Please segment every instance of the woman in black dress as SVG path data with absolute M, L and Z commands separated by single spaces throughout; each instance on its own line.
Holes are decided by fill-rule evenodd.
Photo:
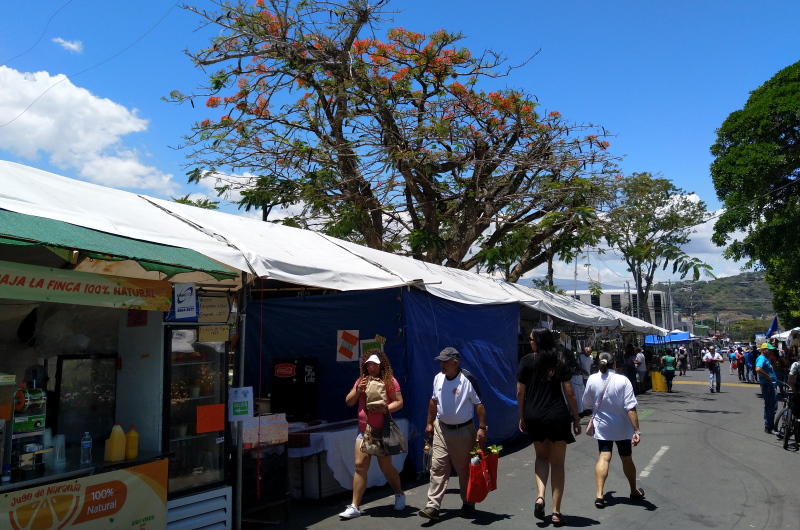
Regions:
M 576 398 L 571 382 L 571 374 L 564 357 L 558 350 L 553 334 L 547 328 L 535 328 L 530 335 L 530 342 L 533 352 L 521 358 L 517 376 L 517 399 L 520 416 L 519 426 L 520 432 L 527 433 L 534 446 L 536 455 L 535 468 L 537 495 L 534 512 L 535 518 L 544 519 L 544 496 L 549 475 L 552 477 L 551 486 L 553 508 L 552 523 L 556 526 L 563 526 L 567 520 L 559 513 L 565 478 L 564 466 L 567 444 L 575 441 L 573 434 L 578 435 L 581 431 Z

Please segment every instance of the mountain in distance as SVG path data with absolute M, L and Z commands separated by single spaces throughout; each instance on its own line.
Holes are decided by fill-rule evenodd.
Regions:
M 589 282 L 585 280 L 577 280 L 577 282 L 573 279 L 554 278 L 553 281 L 557 288 L 562 290 L 569 294 L 574 290 L 589 290 Z M 544 280 L 547 278 L 541 277 L 520 278 L 517 283 L 532 288 L 534 279 L 539 279 Z M 624 287 L 601 283 L 601 289 L 607 290 L 624 289 Z

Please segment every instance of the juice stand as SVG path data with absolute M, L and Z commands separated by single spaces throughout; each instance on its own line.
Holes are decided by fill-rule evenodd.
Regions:
M 3 470 L 0 489 L 0 527 L 31 528 L 105 528 L 110 527 L 169 528 L 177 523 L 197 527 L 179 509 L 200 497 L 231 498 L 223 456 L 229 440 L 224 426 L 206 435 L 196 424 L 188 432 L 173 431 L 176 418 L 171 402 L 176 394 L 170 390 L 177 364 L 169 354 L 165 318 L 174 301 L 174 279 L 193 285 L 209 284 L 227 303 L 229 291 L 236 288 L 239 274 L 186 249 L 169 248 L 170 263 L 142 261 L 142 241 L 117 241 L 116 249 L 136 249 L 139 262 L 121 250 L 114 254 L 73 244 L 78 238 L 96 245 L 120 238 L 63 223 L 0 210 L 0 250 L 3 258 L 0 262 L 0 460 Z M 205 373 L 206 387 L 188 389 L 187 400 L 225 407 L 226 389 L 227 336 L 212 342 L 214 357 L 196 341 L 188 346 L 206 356 L 195 365 L 187 352 L 182 367 L 198 385 Z M 127 432 L 132 425 L 139 434 L 138 453 L 114 462 L 104 460 L 104 446 L 116 422 Z M 81 462 L 82 437 L 88 432 L 91 444 L 88 461 Z M 179 439 L 211 439 L 211 450 L 204 450 Z M 38 226 L 45 229 L 34 235 L 15 228 Z M 230 528 L 230 509 L 224 526 Z M 65 243 L 54 240 L 59 234 Z

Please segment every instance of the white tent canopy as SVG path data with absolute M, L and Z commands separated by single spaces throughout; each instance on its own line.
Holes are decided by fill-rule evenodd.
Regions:
M 75 180 L 7 161 L 0 161 L 0 208 L 23 214 L 48 218 L 124 237 L 194 250 L 232 268 L 250 272 L 264 278 L 340 291 L 378 289 L 407 285 L 414 285 L 438 297 L 462 303 L 483 305 L 521 303 L 557 318 L 583 326 L 614 327 L 620 326 L 638 332 L 665 335 L 668 331 L 615 311 L 590 305 L 571 298 L 489 278 L 476 273 L 436 265 L 338 240 L 318 233 L 171 202 Z

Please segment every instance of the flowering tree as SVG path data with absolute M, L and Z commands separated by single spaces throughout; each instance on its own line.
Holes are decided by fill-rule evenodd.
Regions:
M 462 35 L 442 30 L 428 36 L 401 28 L 390 29 L 384 41 L 373 37 L 376 26 L 384 21 L 386 0 L 371 5 L 365 0 L 322 1 L 258 0 L 253 7 L 222 5 L 220 14 L 187 6 L 220 32 L 208 48 L 189 54 L 199 68 L 221 67 L 210 75 L 209 84 L 191 95 L 173 91 L 170 100 L 180 102 L 200 97 L 210 109 L 224 109 L 224 115 L 197 123 L 185 142 L 193 167 L 189 181 L 215 177 L 220 195 L 236 190 L 243 196 L 239 206 L 262 208 L 297 205 L 303 209 L 288 222 L 384 250 L 407 253 L 425 261 L 466 269 L 481 266 L 503 272 L 510 281 L 547 260 L 547 252 L 570 253 L 569 240 L 597 239 L 592 222 L 599 207 L 609 196 L 607 173 L 614 169 L 604 129 L 569 122 L 557 112 L 539 113 L 535 97 L 524 91 L 508 89 L 487 92 L 478 88 L 478 82 L 508 75 L 503 58 L 489 50 L 478 57 L 456 46 Z M 238 170 L 251 171 L 255 177 L 225 176 Z

